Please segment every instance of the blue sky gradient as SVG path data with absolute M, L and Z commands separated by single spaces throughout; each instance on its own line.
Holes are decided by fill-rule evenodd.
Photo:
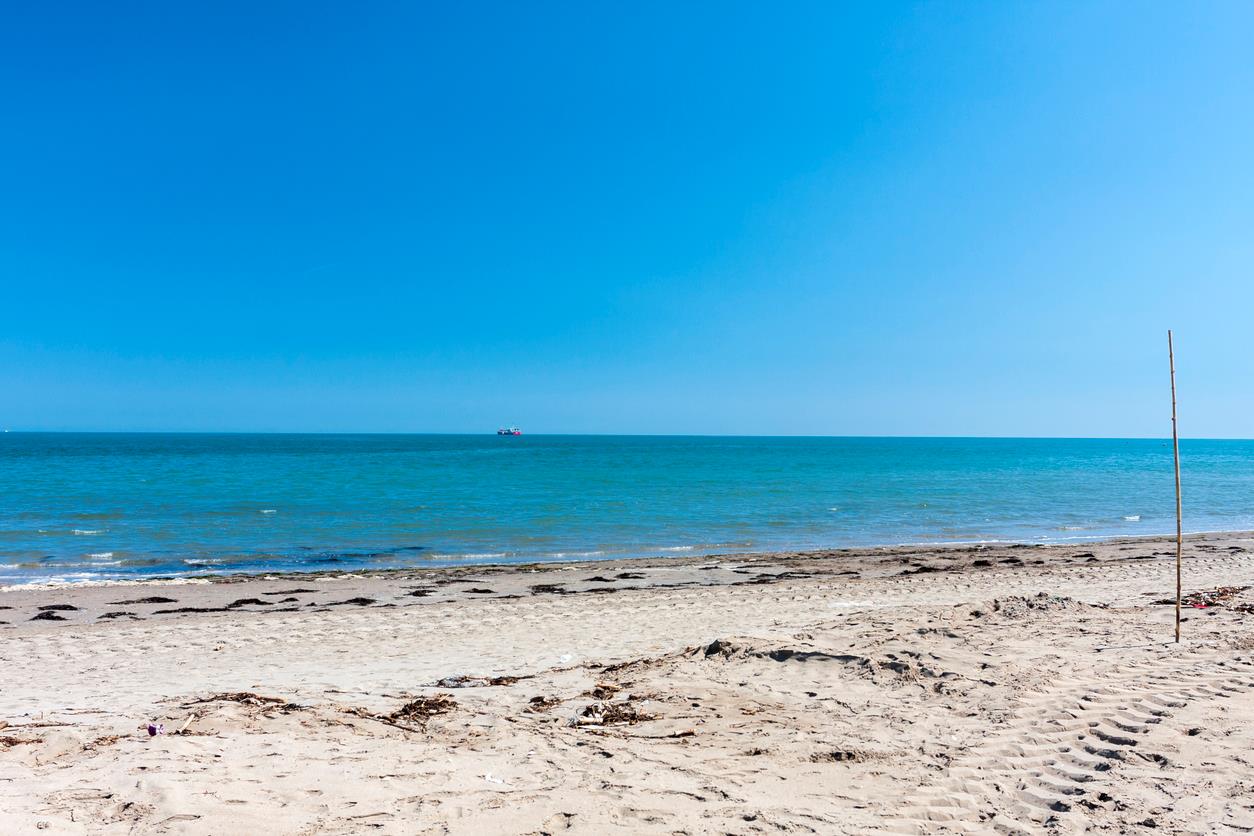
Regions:
M 1158 436 L 1169 433 L 1165 330 L 1176 328 L 1184 435 L 1254 437 L 1254 65 L 1248 53 L 1254 6 L 1246 3 L 636 4 L 614 10 L 579 4 L 301 4 L 32 4 L 8 10 L 0 36 L 0 425 L 18 429 L 380 431 L 490 431 L 508 422 L 533 432 Z

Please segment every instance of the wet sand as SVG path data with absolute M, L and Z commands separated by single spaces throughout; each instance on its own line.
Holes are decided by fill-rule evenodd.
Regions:
M 1183 645 L 1170 644 L 1174 582 L 1174 544 L 1168 539 L 1130 539 L 1062 546 L 919 547 L 333 575 L 309 575 L 16 590 L 0 594 L 0 814 L 14 833 L 481 833 L 1252 832 L 1254 813 L 1254 590 L 1219 588 L 1254 586 L 1254 534 L 1193 535 L 1186 543 L 1186 592 L 1210 594 L 1208 607 L 1187 609 Z

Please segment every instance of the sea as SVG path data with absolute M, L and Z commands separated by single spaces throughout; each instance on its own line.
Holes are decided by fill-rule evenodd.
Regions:
M 1156 439 L 1094 439 L 627 436 L 562 435 L 94 434 L 0 433 L 0 586 L 253 573 L 357 570 L 943 543 L 1065 542 L 1175 532 L 1172 443 Z M 1254 440 L 1181 440 L 1185 525 L 1188 531 L 1254 530 Z

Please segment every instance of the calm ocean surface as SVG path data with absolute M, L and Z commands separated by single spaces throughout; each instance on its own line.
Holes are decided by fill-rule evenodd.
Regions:
M 1171 444 L 1158 440 L 528 436 L 65 434 L 0 433 L 0 585 L 55 580 L 109 579 L 236 572 L 350 569 L 963 541 L 1050 541 L 1174 532 Z M 1187 531 L 1254 529 L 1254 441 L 1182 441 Z

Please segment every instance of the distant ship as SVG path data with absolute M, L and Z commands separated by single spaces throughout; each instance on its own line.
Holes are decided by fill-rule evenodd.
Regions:
M 508 436 L 521 436 L 522 432 L 520 428 L 511 426 L 507 428 L 501 428 L 497 430 L 497 435 Z

